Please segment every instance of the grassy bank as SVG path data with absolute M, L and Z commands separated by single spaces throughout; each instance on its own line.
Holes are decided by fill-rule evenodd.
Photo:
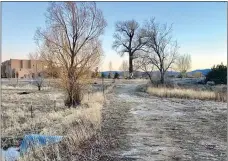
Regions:
M 225 102 L 227 99 L 227 94 L 223 92 L 213 91 L 205 91 L 192 89 L 178 88 L 159 87 L 158 87 L 148 87 L 147 90 L 148 93 L 155 96 L 162 97 L 170 97 L 188 99 L 193 99 L 206 100 L 223 101 Z

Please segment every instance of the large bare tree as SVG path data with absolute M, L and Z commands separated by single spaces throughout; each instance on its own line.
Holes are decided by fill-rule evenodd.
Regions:
M 99 64 L 102 52 L 101 45 L 99 38 L 103 33 L 106 26 L 106 22 L 104 18 L 101 10 L 97 8 L 96 3 L 92 2 L 52 2 L 49 7 L 47 11 L 46 18 L 46 28 L 42 30 L 38 29 L 37 33 L 37 37 L 40 46 L 43 46 L 46 50 L 42 54 L 45 60 L 49 61 L 53 63 L 61 69 L 61 82 L 62 86 L 66 89 L 67 95 L 66 106 L 71 107 L 80 104 L 83 96 L 83 85 L 90 77 L 89 73 Z
M 144 30 L 139 27 L 139 23 L 134 20 L 129 20 L 127 21 L 120 21 L 116 23 L 114 37 L 114 41 L 112 47 L 122 56 L 126 53 L 128 53 L 129 57 L 129 75 L 132 75 L 133 71 L 133 61 L 136 57 L 137 59 L 137 52 L 144 49 L 143 48 L 147 41 L 144 40 L 145 36 L 145 34 Z
M 155 23 L 155 18 L 153 18 L 147 21 L 146 20 L 145 26 L 144 26 L 147 32 L 147 41 L 148 41 L 146 45 L 147 47 L 147 52 L 143 52 L 143 58 L 146 59 L 158 69 L 160 73 L 160 81 L 163 85 L 165 77 L 165 74 L 169 68 L 173 65 L 178 56 L 178 46 L 177 42 L 173 40 L 171 33 L 172 33 L 172 26 L 173 25 L 169 26 L 166 24 L 162 25 L 156 22 Z
M 184 55 L 180 55 L 177 60 L 175 64 L 176 64 L 176 68 L 178 72 L 179 71 L 180 72 L 182 76 L 186 76 L 187 71 L 191 69 L 191 56 L 188 54 L 182 54 Z
M 111 79 L 113 77 L 112 68 L 112 61 L 110 61 L 109 64 L 109 75 Z
M 123 73 L 124 78 L 128 76 L 128 72 L 127 72 L 129 68 L 128 67 L 128 62 L 125 60 L 123 60 L 121 66 L 119 67 L 119 71 L 120 69 Z
M 113 71 L 112 70 L 112 62 L 110 60 L 109 65 L 109 72 Z
M 152 84 L 153 82 L 152 76 L 154 69 L 154 65 L 151 61 L 151 59 L 148 59 L 148 57 L 150 53 L 146 53 L 148 54 L 145 54 L 145 56 L 142 56 L 138 58 L 135 62 L 135 67 L 140 70 L 144 72 L 145 72 L 145 73 L 149 78 Z

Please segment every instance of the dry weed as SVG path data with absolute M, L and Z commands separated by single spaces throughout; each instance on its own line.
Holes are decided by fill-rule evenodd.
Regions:
M 158 87 L 149 87 L 148 86 L 147 91 L 149 94 L 161 97 L 173 97 L 177 98 L 192 99 L 209 100 L 222 101 L 226 101 L 226 93 L 211 91 L 205 91 L 190 89 L 180 88 L 176 88 Z

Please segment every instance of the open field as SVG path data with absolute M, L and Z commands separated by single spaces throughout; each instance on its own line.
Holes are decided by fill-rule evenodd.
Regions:
M 75 142 L 68 142 L 68 147 L 73 145 L 76 147 L 82 142 L 88 140 L 99 132 L 101 125 L 101 111 L 104 101 L 101 85 L 91 85 L 82 102 L 82 105 L 76 108 L 67 109 L 64 105 L 65 96 L 63 91 L 55 86 L 50 86 L 49 81 L 45 81 L 44 86 L 41 91 L 38 91 L 37 87 L 25 81 L 20 81 L 16 83 L 11 80 L 10 82 L 5 81 L 2 85 L 2 119 L 1 123 L 2 131 L 2 147 L 5 148 L 18 145 L 18 141 L 22 139 L 27 134 L 33 134 L 56 135 L 64 136 L 68 138 L 73 138 Z M 30 156 L 26 156 L 21 160 L 37 160 Z M 108 92 L 110 87 L 106 83 L 105 88 L 105 92 Z M 70 156 L 73 158 L 77 158 L 76 154 Z M 44 157 L 40 154 L 40 158 Z M 28 92 L 23 94 L 22 92 Z
M 4 30 L 2 41 L 4 46 L 1 67 L 1 161 L 8 161 L 223 161 L 227 160 L 227 80 L 226 43 L 225 45 L 227 23 L 226 18 L 227 12 L 225 8 L 228 3 L 183 3 L 115 2 L 95 2 L 71 1 L 47 2 L 38 3 L 8 3 L 4 2 L 2 23 Z
M 11 83 L 2 84 L 2 120 L 2 133 L 3 137 L 22 136 L 29 133 L 35 133 L 55 135 L 63 135 L 73 139 L 68 140 L 62 143 L 57 147 L 48 150 L 49 155 L 53 153 L 57 156 L 61 156 L 61 160 L 77 160 L 124 161 L 128 160 L 151 161 L 166 160 L 164 161 L 179 160 L 225 160 L 226 156 L 226 152 L 227 130 L 226 126 L 227 116 L 227 108 L 226 103 L 205 100 L 193 99 L 168 98 L 152 96 L 146 93 L 141 88 L 146 86 L 148 80 L 137 79 L 135 80 L 116 80 L 114 84 L 112 80 L 105 79 L 104 84 L 107 86 L 112 84 L 112 91 L 106 92 L 105 101 L 102 92 L 101 80 L 94 80 L 98 84 L 93 84 L 89 93 L 85 96 L 82 106 L 76 109 L 68 109 L 64 107 L 64 92 L 54 86 L 49 86 L 47 82 L 45 86 L 40 92 L 35 86 L 28 83 L 24 83 L 20 82 L 16 87 Z M 84 146 L 80 146 L 80 141 L 85 142 L 97 134 L 98 130 L 100 139 L 88 143 L 91 147 L 85 157 L 79 150 Z M 66 152 L 71 154 L 69 158 L 63 157 Z M 45 155 L 38 152 L 36 152 L 41 159 Z M 36 160 L 26 157 L 20 160 Z M 28 94 L 17 94 L 21 92 L 31 92 Z M 31 104 L 33 108 L 31 114 Z

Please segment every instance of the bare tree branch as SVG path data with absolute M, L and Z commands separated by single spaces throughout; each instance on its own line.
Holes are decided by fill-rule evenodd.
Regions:
M 129 74 L 133 73 L 133 59 L 137 58 L 135 56 L 136 52 L 142 49 L 145 45 L 147 41 L 145 41 L 145 30 L 142 30 L 139 26 L 138 22 L 137 22 L 134 20 L 130 20 L 128 21 L 118 21 L 116 24 L 116 30 L 114 36 L 114 41 L 112 47 L 122 56 L 126 53 L 128 53 L 129 57 Z
M 101 44 L 99 39 L 100 35 L 102 35 L 107 24 L 104 18 L 101 10 L 97 8 L 96 3 L 92 2 L 52 2 L 47 10 L 46 19 L 47 28 L 43 30 L 38 30 L 36 35 L 37 40 L 41 43 L 43 48 L 45 48 L 45 52 L 43 52 L 43 57 L 48 61 L 58 66 L 61 70 L 62 85 L 66 90 L 68 94 L 68 100 L 69 106 L 74 106 L 80 103 L 82 95 L 82 84 L 87 83 L 86 79 L 89 80 L 91 71 L 99 65 L 103 53 L 102 51 Z
M 172 38 L 171 34 L 172 30 L 172 25 L 168 27 L 167 24 L 161 25 L 160 24 L 155 22 L 155 18 L 153 18 L 145 22 L 144 27 L 146 31 L 147 39 L 148 37 L 146 45 L 147 50 L 141 54 L 141 58 L 146 58 L 149 62 L 149 64 L 153 64 L 160 71 L 161 79 L 160 77 L 160 81 L 163 85 L 164 81 L 164 76 L 165 74 L 172 64 L 174 64 L 178 56 L 178 47 L 177 42 L 173 41 Z

